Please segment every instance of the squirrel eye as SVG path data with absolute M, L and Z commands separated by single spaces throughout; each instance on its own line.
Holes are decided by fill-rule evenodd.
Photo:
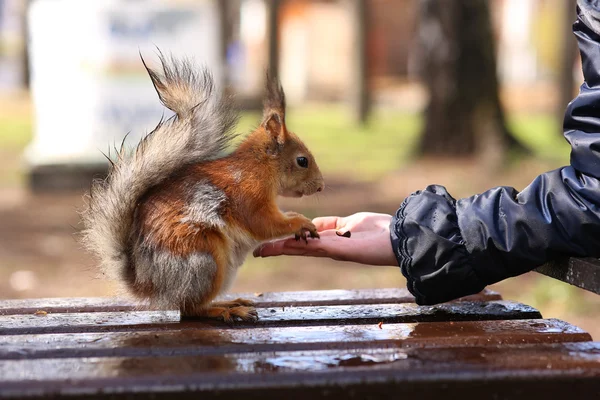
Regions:
M 297 159 L 296 160 L 298 165 L 303 168 L 308 168 L 308 159 L 305 157 L 297 157 Z

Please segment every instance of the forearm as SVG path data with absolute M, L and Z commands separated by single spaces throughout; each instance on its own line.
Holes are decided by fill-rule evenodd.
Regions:
M 488 285 L 527 272 L 560 255 L 581 256 L 600 256 L 600 182 L 595 178 L 580 174 L 570 166 L 538 176 L 521 194 L 512 188 L 504 187 L 495 188 L 481 194 L 455 202 L 442 187 L 430 187 L 407 198 L 391 223 L 392 243 L 400 266 L 408 281 L 408 286 L 421 304 L 435 304 L 478 292 Z
M 494 283 L 506 278 L 524 273 L 552 259 L 562 255 L 577 256 L 600 256 L 600 182 L 595 178 L 581 173 L 570 166 L 538 176 L 521 194 L 510 188 L 495 188 L 482 195 L 458 201 L 457 206 L 458 222 L 465 241 L 465 246 L 474 261 L 478 276 L 487 284 Z

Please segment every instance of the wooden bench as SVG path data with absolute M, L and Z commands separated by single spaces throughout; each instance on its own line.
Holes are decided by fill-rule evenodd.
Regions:
M 203 320 L 180 320 L 179 312 L 160 312 L 137 309 L 127 301 L 105 298 L 18 300 L 0 301 L 0 398 L 79 398 L 310 399 L 322 398 L 359 399 L 405 398 L 426 399 L 483 398 L 506 399 L 600 398 L 600 343 L 593 343 L 589 334 L 563 320 L 543 319 L 538 311 L 526 305 L 502 300 L 500 294 L 489 291 L 457 301 L 436 306 L 417 306 L 407 291 L 398 288 L 372 291 L 324 291 L 247 294 L 241 296 L 256 300 L 260 318 L 256 324 L 242 323 L 229 324 Z
M 600 294 L 600 260 L 592 258 L 573 258 L 565 257 L 565 258 L 553 261 L 546 264 L 536 270 L 537 272 L 562 281 L 594 293 Z

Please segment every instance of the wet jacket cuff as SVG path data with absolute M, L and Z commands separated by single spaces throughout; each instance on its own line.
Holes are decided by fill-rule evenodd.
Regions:
M 415 296 L 417 304 L 427 305 L 445 302 L 464 296 L 480 292 L 487 285 L 480 278 L 474 267 L 473 260 L 466 247 L 459 227 L 455 201 L 443 186 L 433 185 L 422 191 L 418 191 L 406 198 L 392 219 L 390 229 L 392 244 L 399 265 L 403 274 L 406 278 L 409 291 Z

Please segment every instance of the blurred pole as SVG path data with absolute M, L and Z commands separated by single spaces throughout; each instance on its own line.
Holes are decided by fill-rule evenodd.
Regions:
M 225 1 L 218 1 L 218 7 L 220 27 L 220 51 L 221 61 L 225 72 L 224 77 L 224 86 L 227 87 L 228 79 L 229 76 L 228 71 L 228 67 L 227 56 L 229 40 L 229 10 L 231 2 L 227 0 Z
M 228 58 L 231 44 L 234 39 L 235 34 L 235 30 L 234 26 L 239 15 L 240 9 L 240 0 L 214 0 L 218 3 L 218 8 L 220 27 L 220 54 L 222 66 L 224 72 L 223 77 L 224 90 L 230 90 L 231 78 L 231 66 Z
M 30 87 L 30 79 L 29 56 L 29 33 L 28 16 L 28 12 L 29 4 L 30 0 L 23 0 L 21 6 L 22 7 L 21 12 L 22 23 L 21 27 L 22 31 L 23 45 L 21 58 L 22 68 L 22 85 L 23 89 L 28 90 Z
M 368 7 L 367 0 L 350 0 L 352 11 L 352 19 L 354 27 L 354 41 L 355 47 L 353 64 L 354 75 L 351 83 L 352 91 L 353 114 L 357 123 L 364 125 L 368 119 L 371 105 L 370 100 L 368 84 L 368 62 L 367 47 L 368 25 Z
M 563 120 L 566 107 L 573 98 L 576 85 L 574 78 L 574 63 L 578 54 L 578 49 L 576 41 L 572 31 L 572 26 L 576 19 L 576 0 L 562 0 L 563 12 L 562 23 L 560 27 L 562 34 L 562 41 L 560 53 L 560 62 L 558 80 L 558 88 L 559 94 L 556 113 L 559 125 L 559 130 L 561 137 L 563 134 Z
M 280 7 L 282 0 L 265 0 L 267 4 L 268 10 L 267 32 L 268 36 L 268 65 L 270 76 L 279 76 L 279 19 L 278 21 Z

